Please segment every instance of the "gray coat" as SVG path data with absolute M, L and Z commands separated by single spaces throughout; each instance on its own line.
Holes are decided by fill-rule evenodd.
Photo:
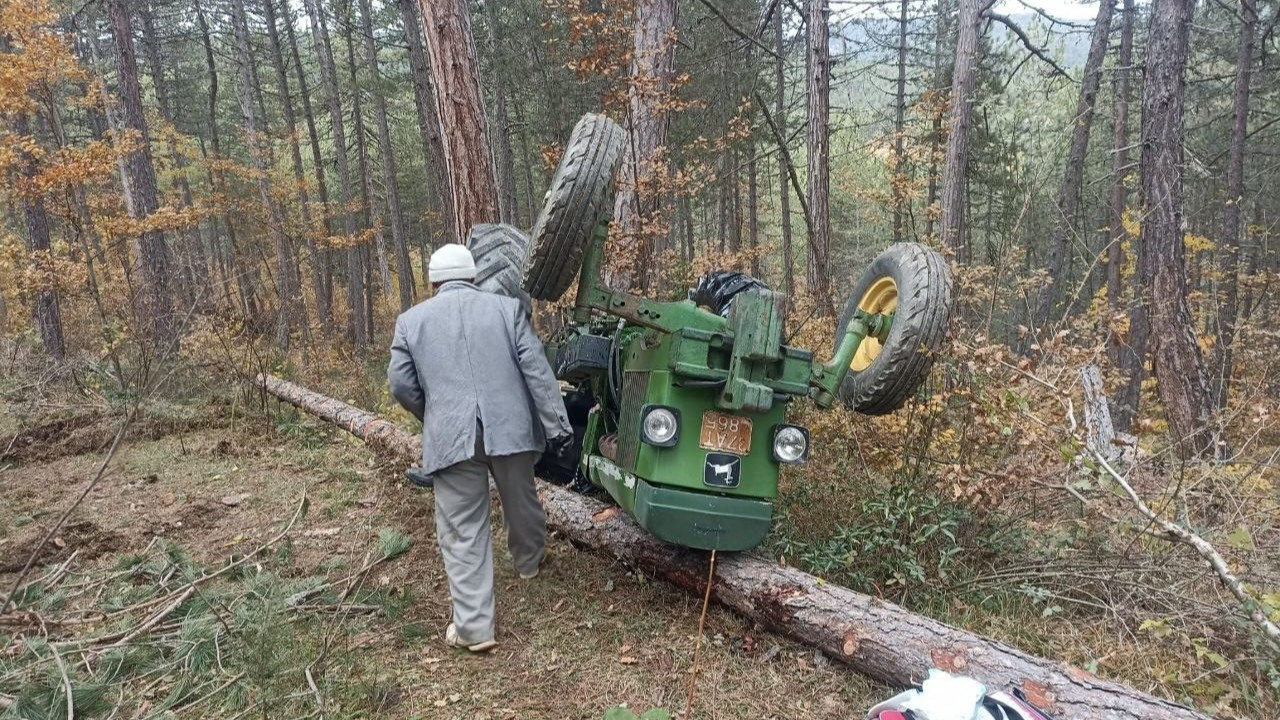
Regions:
M 397 318 L 388 371 L 390 391 L 401 406 L 423 421 L 423 471 L 431 473 L 473 457 L 478 419 L 483 424 L 486 453 L 497 456 L 544 450 L 546 441 L 572 432 L 559 387 L 541 344 L 518 300 L 486 292 L 468 282 L 447 282 L 434 297 L 409 309 Z

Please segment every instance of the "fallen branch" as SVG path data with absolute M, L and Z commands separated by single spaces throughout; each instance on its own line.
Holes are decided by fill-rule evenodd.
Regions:
M 0 616 L 8 612 L 11 602 L 15 599 L 18 590 L 40 555 L 41 551 L 67 519 L 101 480 L 136 414 L 137 408 L 136 403 L 126 414 L 120 425 L 109 449 L 101 462 L 95 475 L 85 486 L 82 491 L 64 511 L 33 549 L 24 566 L 15 579 L 9 592 L 0 603 Z
M 1141 515 L 1161 529 L 1151 534 L 1169 541 L 1180 542 L 1189 546 L 1206 561 L 1224 586 L 1231 592 L 1254 623 L 1272 643 L 1272 651 L 1280 655 L 1280 627 L 1270 619 L 1259 601 L 1249 590 L 1243 581 L 1231 571 L 1226 560 L 1213 545 L 1197 534 L 1183 526 L 1156 513 L 1144 502 L 1131 485 L 1108 461 L 1101 453 L 1090 451 L 1094 459 L 1101 465 L 1108 477 L 1119 486 Z
M 715 571 L 715 600 L 757 622 L 820 650 L 862 674 L 890 685 L 903 686 L 919 683 L 930 667 L 966 674 L 993 688 L 1018 688 L 1039 705 L 1058 716 L 1075 720 L 1209 720 L 1206 716 L 1185 707 L 1096 676 L 1084 670 L 1039 658 L 1004 644 L 910 612 L 894 604 L 830 584 L 814 576 L 747 552 L 723 556 Z M 551 526 L 579 546 L 602 552 L 695 594 L 705 591 L 707 553 L 665 544 L 644 531 L 621 509 L 538 480 L 538 488 Z M 421 458 L 420 439 L 381 418 L 279 378 L 259 375 L 258 384 L 270 394 L 364 439 L 369 445 L 415 462 Z

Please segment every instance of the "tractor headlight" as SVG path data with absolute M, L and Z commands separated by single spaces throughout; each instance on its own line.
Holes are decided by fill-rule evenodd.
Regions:
M 773 457 L 777 462 L 792 464 L 804 462 L 807 458 L 809 447 L 809 434 L 806 428 L 790 425 L 777 425 L 774 431 L 772 446 Z
M 642 433 L 644 441 L 652 445 L 662 447 L 669 447 L 675 445 L 678 439 L 680 426 L 678 409 L 663 406 L 653 405 L 644 408 L 642 418 Z

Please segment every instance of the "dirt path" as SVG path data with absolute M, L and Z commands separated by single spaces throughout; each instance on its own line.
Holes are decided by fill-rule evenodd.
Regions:
M 237 427 L 194 429 L 129 443 L 117 457 L 112 471 L 69 521 L 41 562 L 51 566 L 75 553 L 74 569 L 113 566 L 122 555 L 143 549 L 157 536 L 181 545 L 194 559 L 215 565 L 272 535 L 292 513 L 304 490 L 311 500 L 310 513 L 291 531 L 291 566 L 298 575 L 334 573 L 360 565 L 381 528 L 393 528 L 413 538 L 410 552 L 376 569 L 365 581 L 389 598 L 383 613 L 338 618 L 319 684 L 332 717 L 431 718 L 601 718 L 606 708 L 623 702 L 638 711 L 657 706 L 682 711 L 700 607 L 697 600 L 556 540 L 546 570 L 533 582 L 519 582 L 502 550 L 498 554 L 500 648 L 485 658 L 446 650 L 438 640 L 449 614 L 447 588 L 431 529 L 431 495 L 403 484 L 399 468 L 385 464 L 348 437 L 297 420 L 274 427 L 263 421 Z M 708 615 L 695 714 L 696 718 L 852 718 L 887 693 L 803 648 L 753 627 L 714 606 Z M 34 542 L 79 490 L 98 458 L 90 454 L 31 461 L 0 472 L 0 581 L 7 585 Z

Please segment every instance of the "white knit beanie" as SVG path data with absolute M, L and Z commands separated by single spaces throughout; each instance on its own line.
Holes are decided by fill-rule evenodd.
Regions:
M 472 254 L 465 246 L 458 244 L 446 244 L 432 254 L 429 261 L 428 276 L 431 283 L 439 283 L 452 280 L 473 280 L 477 272 Z

